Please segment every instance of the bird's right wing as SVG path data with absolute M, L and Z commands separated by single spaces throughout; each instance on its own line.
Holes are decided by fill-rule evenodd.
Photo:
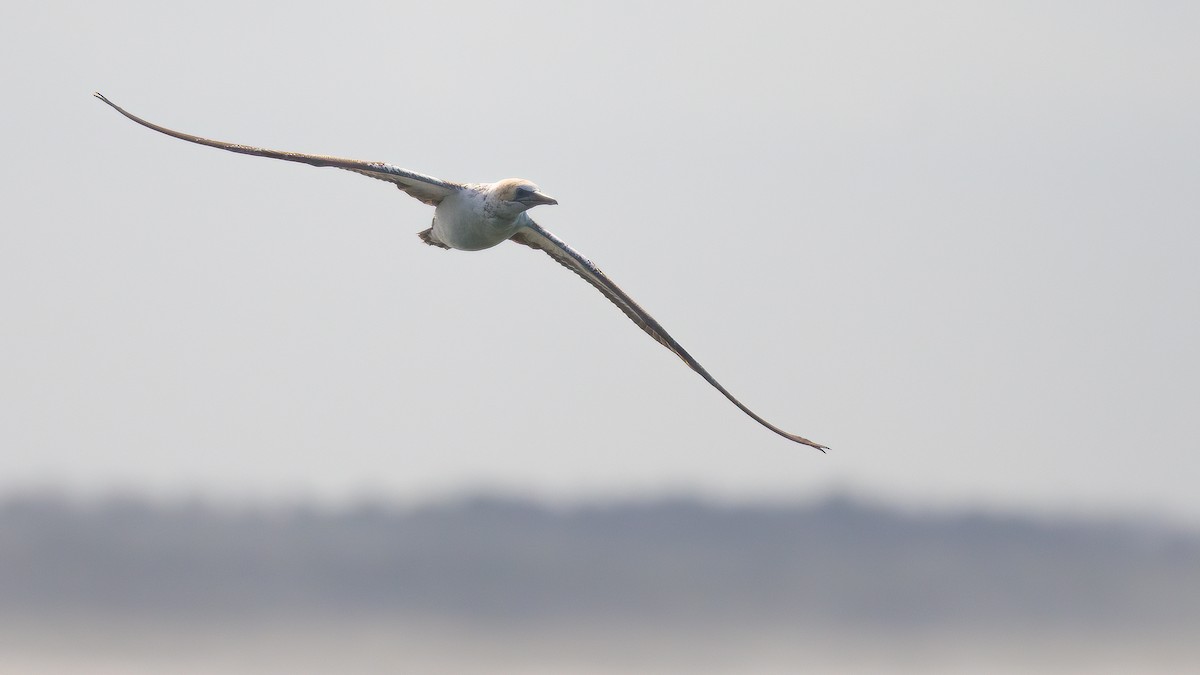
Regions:
M 827 447 L 797 435 L 789 433 L 769 423 L 738 400 L 717 381 L 651 316 L 604 274 L 595 264 L 530 219 L 527 226 L 521 228 L 511 237 L 512 241 L 542 251 L 592 285 L 610 300 L 628 317 L 645 332 L 680 358 L 691 368 L 746 414 L 770 430 L 792 441 L 824 451 Z
M 172 130 L 147 121 L 128 112 L 99 93 L 94 93 L 95 97 L 107 104 L 132 121 L 158 132 L 186 141 L 238 153 L 303 163 L 320 167 L 334 167 L 356 172 L 374 178 L 394 183 L 403 191 L 424 203 L 435 206 L 450 194 L 463 188 L 460 184 L 442 180 L 380 162 L 373 162 L 267 149 L 213 140 Z

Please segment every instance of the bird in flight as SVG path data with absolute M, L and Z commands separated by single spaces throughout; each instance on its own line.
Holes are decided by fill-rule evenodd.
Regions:
M 417 235 L 427 244 L 441 248 L 474 251 L 493 247 L 507 240 L 542 251 L 595 287 L 646 333 L 673 353 L 752 419 L 784 438 L 824 451 L 828 447 L 775 427 L 738 400 L 715 379 L 654 319 L 589 260 L 532 220 L 526 212 L 537 205 L 555 205 L 557 201 L 541 192 L 537 185 L 525 179 L 507 179 L 492 183 L 457 183 L 443 180 L 380 162 L 364 161 L 267 149 L 213 140 L 168 129 L 133 115 L 97 92 L 93 95 L 135 123 L 185 141 L 239 153 L 303 163 L 319 167 L 335 167 L 393 183 L 401 190 L 436 209 L 432 226 Z

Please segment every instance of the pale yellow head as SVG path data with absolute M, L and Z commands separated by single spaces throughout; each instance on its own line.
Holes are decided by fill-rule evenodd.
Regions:
M 540 192 L 538 186 L 530 181 L 523 179 L 509 178 L 494 183 L 489 191 L 489 196 L 494 199 L 521 207 L 522 211 L 541 204 L 552 205 L 558 204 L 556 200 Z

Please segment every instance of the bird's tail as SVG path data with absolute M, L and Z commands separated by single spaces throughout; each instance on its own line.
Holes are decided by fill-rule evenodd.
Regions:
M 446 249 L 450 249 L 451 248 L 435 238 L 433 232 L 433 228 L 431 227 L 418 233 L 419 238 L 425 243 L 429 245 Z

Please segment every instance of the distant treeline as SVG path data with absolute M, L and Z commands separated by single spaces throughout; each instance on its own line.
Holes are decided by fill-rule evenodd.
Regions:
M 304 507 L 240 511 L 122 499 L 84 506 L 54 498 L 16 498 L 0 503 L 0 613 L 69 612 L 208 614 L 236 613 L 377 612 L 487 621 L 582 619 L 722 621 L 892 626 L 1082 626 L 1111 627 L 1200 626 L 1200 536 L 1163 527 L 1122 523 L 1040 520 L 990 515 L 918 516 L 837 499 L 805 507 L 722 507 L 686 499 L 555 509 L 517 500 L 473 499 L 414 509 L 368 506 L 338 511 Z

